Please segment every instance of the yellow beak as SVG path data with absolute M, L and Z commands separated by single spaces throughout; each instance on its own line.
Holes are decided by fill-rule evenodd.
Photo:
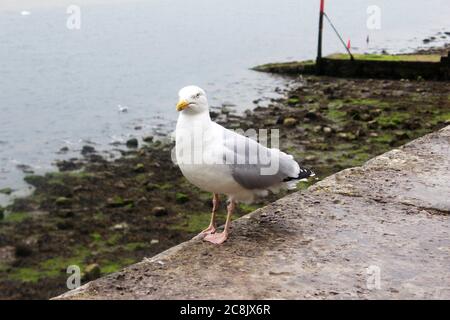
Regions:
M 190 103 L 185 100 L 180 100 L 176 106 L 176 110 L 179 111 L 181 111 L 188 107 L 189 104 Z

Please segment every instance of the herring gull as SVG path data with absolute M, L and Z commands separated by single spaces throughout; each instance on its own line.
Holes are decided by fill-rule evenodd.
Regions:
M 213 205 L 210 225 L 199 234 L 204 240 L 216 244 L 220 244 L 226 241 L 230 232 L 231 217 L 237 202 L 251 203 L 256 197 L 267 195 L 269 191 L 275 192 L 281 188 L 294 189 L 298 181 L 314 175 L 311 170 L 300 167 L 293 157 L 275 148 L 268 148 L 250 137 L 245 136 L 225 128 L 211 120 L 207 98 L 204 90 L 196 86 L 186 86 L 179 91 L 179 101 L 176 108 L 179 113 L 176 129 L 176 161 L 182 172 L 189 182 L 203 190 L 213 194 Z M 219 193 L 228 196 L 227 217 L 223 232 L 216 232 L 215 214 L 219 205 Z

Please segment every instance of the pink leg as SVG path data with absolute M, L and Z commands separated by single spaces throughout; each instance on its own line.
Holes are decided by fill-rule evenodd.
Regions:
M 211 217 L 210 225 L 204 230 L 200 233 L 200 235 L 204 235 L 211 234 L 215 233 L 216 231 L 215 214 L 219 206 L 219 195 L 214 193 L 213 196 L 213 206 L 212 210 Z
M 225 230 L 221 233 L 216 233 L 207 235 L 204 239 L 206 241 L 210 242 L 214 244 L 221 244 L 227 240 L 230 232 L 231 221 L 231 217 L 233 212 L 235 208 L 235 204 L 234 200 L 231 199 L 229 204 L 227 207 L 227 217 L 224 229 Z

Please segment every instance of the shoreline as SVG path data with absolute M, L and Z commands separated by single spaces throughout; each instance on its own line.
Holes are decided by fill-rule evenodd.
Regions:
M 69 264 L 78 264 L 84 273 L 82 282 L 116 271 L 125 266 L 156 254 L 195 235 L 209 222 L 210 196 L 189 184 L 170 160 L 171 145 L 148 137 L 143 145 L 130 140 L 128 150 L 123 150 L 120 158 L 108 161 L 88 146 L 83 149 L 84 159 L 59 162 L 60 172 L 49 173 L 44 176 L 30 175 L 25 180 L 36 188 L 31 196 L 17 200 L 7 208 L 8 213 L 0 222 L 0 298 L 49 298 L 65 291 L 66 269 Z M 212 112 L 212 119 L 231 129 L 266 128 L 280 128 L 281 150 L 290 153 L 305 166 L 314 170 L 319 179 L 346 168 L 358 166 L 369 159 L 450 123 L 450 86 L 449 82 L 354 79 L 306 76 L 294 78 L 292 87 L 274 89 L 285 98 L 273 99 L 268 107 L 257 106 L 254 110 L 237 116 L 226 107 Z M 286 194 L 280 193 L 252 206 L 240 205 L 237 216 L 243 215 Z M 218 215 L 223 222 L 225 211 L 223 202 Z M 299 188 L 307 188 L 311 183 L 300 183 Z
M 53 150 L 54 155 L 49 162 L 45 164 L 45 168 L 41 168 L 29 163 L 18 163 L 16 166 L 17 174 L 13 180 L 16 181 L 22 180 L 28 174 L 38 174 L 43 175 L 47 173 L 57 172 L 59 163 L 66 161 L 71 161 L 72 159 L 83 160 L 78 158 L 82 150 L 81 149 L 84 145 L 80 144 L 77 148 L 73 149 L 66 146 Z M 32 195 L 34 189 L 25 183 L 13 184 L 3 184 L 0 188 L 0 207 L 6 207 L 13 203 L 14 199 L 26 197 Z M 103 144 L 92 141 L 84 141 L 85 145 L 102 149 L 98 151 L 101 155 L 111 161 L 120 157 L 126 144 L 127 138 L 120 141 L 112 141 L 107 144 Z M 442 46 L 438 45 L 424 48 L 423 46 L 413 52 L 407 53 L 397 53 L 392 55 L 437 54 L 442 54 L 450 50 L 450 42 Z M 160 128 L 155 128 L 150 132 L 142 132 L 135 128 L 135 135 L 129 137 L 144 138 L 148 136 L 152 136 L 163 141 L 167 139 L 166 133 L 172 130 L 166 130 L 170 128 L 164 128 L 161 132 Z M 424 44 L 432 44 L 434 40 L 439 40 L 439 35 L 444 32 L 438 32 L 437 34 L 423 39 Z M 272 75 L 284 78 L 291 79 L 294 77 L 292 74 L 280 72 Z M 253 109 L 261 106 L 258 103 L 264 100 L 259 98 L 253 101 Z M 278 88 L 273 92 L 277 94 L 289 87 L 289 80 L 282 89 Z M 221 107 L 214 107 L 214 112 L 220 112 Z M 243 116 L 246 112 L 240 111 L 235 115 Z M 265 106 L 270 99 L 269 97 L 264 97 Z M 256 66 L 249 69 L 258 70 L 258 66 Z M 446 36 L 450 32 L 445 32 Z M 234 111 L 231 107 L 230 112 Z M 226 106 L 226 103 L 221 105 Z M 1 192 L 5 190 L 8 192 Z

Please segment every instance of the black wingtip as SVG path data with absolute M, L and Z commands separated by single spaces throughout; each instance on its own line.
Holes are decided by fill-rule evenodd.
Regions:
M 294 180 L 300 180 L 315 176 L 315 174 L 312 170 L 305 168 L 300 167 L 300 171 L 298 176 L 296 177 L 289 177 L 284 179 L 283 181 L 286 182 Z

